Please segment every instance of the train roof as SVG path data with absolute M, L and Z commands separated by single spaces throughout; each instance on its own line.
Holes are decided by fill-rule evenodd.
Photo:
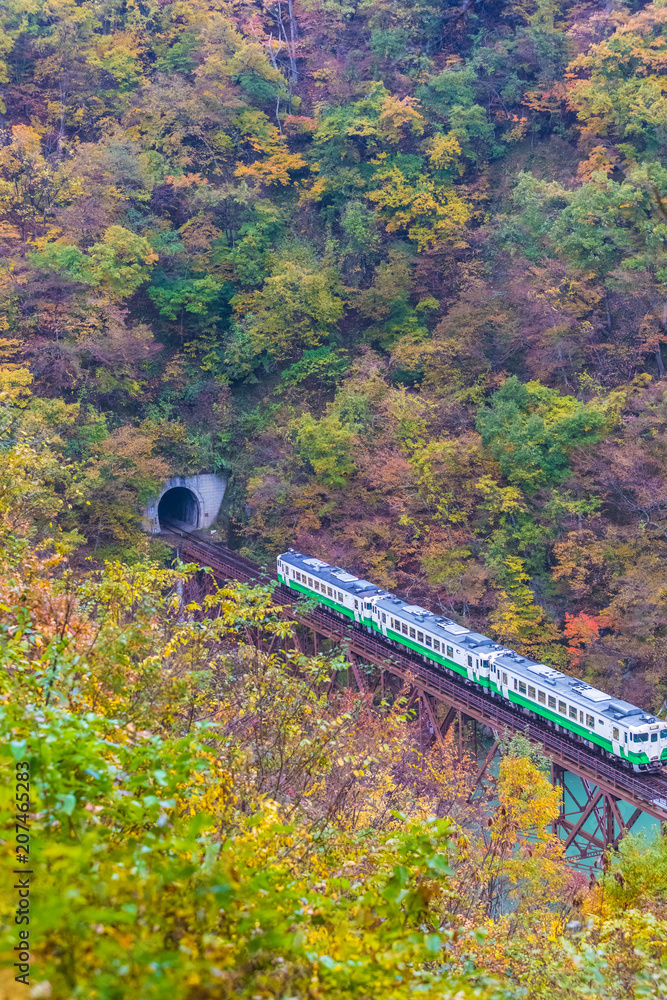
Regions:
M 373 596 L 379 593 L 386 593 L 375 585 L 354 575 L 339 567 L 331 565 L 323 561 L 290 549 L 289 551 L 279 556 L 281 560 L 323 580 L 340 590 L 359 596 L 367 597 Z
M 480 655 L 488 654 L 492 651 L 504 648 L 495 643 L 491 639 L 469 629 L 444 616 L 435 614 L 417 605 L 412 604 L 391 594 L 386 594 L 376 600 L 376 605 L 383 610 L 401 617 L 430 632 L 434 635 L 449 639 L 459 646 L 478 651 Z

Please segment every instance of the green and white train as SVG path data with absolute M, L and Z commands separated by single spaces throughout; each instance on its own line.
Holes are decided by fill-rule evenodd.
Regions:
M 390 643 L 418 655 L 430 666 L 461 677 L 468 683 L 484 688 L 492 696 L 506 701 L 548 721 L 556 729 L 637 771 L 656 771 L 667 765 L 667 724 L 635 706 L 607 694 L 544 664 L 534 662 L 451 620 L 411 604 L 344 570 L 291 549 L 277 558 L 277 573 L 282 584 L 309 596 L 335 613 L 374 633 L 381 635 Z

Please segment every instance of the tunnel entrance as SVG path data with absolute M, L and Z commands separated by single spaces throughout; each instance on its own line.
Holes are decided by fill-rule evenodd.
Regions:
M 179 521 L 195 528 L 199 526 L 199 505 L 195 495 L 189 488 L 178 486 L 167 490 L 160 499 L 158 506 L 158 516 L 161 527 L 165 520 Z

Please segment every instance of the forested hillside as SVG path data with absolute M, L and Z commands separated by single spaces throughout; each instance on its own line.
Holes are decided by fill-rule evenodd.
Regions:
M 665 996 L 665 840 L 645 849 L 630 839 L 596 885 L 566 867 L 551 828 L 557 802 L 534 747 L 510 743 L 484 803 L 470 801 L 476 763 L 449 743 L 426 750 L 403 697 L 372 706 L 338 682 L 342 661 L 281 650 L 290 633 L 263 589 L 200 587 L 191 567 L 170 567 L 171 551 L 140 532 L 140 509 L 169 475 L 222 471 L 231 478 L 216 535 L 261 562 L 294 544 L 658 713 L 667 699 L 667 167 L 667 5 L 663 2 L 515 0 L 4 0 L 0 9 L 0 722 L 5 762 L 30 765 L 36 902 L 29 991 L 7 966 L 0 974 L 1 1000 L 224 1000 L 233 998 L 558 1000 Z M 14 949 L 17 929 L 2 897 L 2 940 Z M 0 794 L 13 825 L 13 769 Z
M 266 559 L 293 543 L 469 621 L 510 645 L 536 653 L 655 710 L 665 700 L 667 440 L 662 344 L 667 338 L 667 173 L 664 167 L 667 10 L 661 3 L 436 2 L 282 0 L 248 3 L 7 0 L 1 16 L 2 144 L 0 151 L 2 383 L 17 405 L 7 434 L 35 442 L 52 455 L 61 529 L 78 531 L 95 553 L 136 557 L 140 505 L 167 474 L 227 470 L 233 477 L 223 521 L 235 546 Z

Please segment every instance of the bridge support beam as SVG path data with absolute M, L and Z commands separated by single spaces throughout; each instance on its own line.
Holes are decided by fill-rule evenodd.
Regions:
M 564 841 L 564 849 L 569 858 L 578 855 L 582 860 L 609 850 L 616 850 L 621 839 L 635 824 L 643 812 L 637 807 L 629 818 L 624 819 L 620 807 L 620 798 L 600 787 L 586 777 L 578 777 L 556 764 L 551 765 L 551 780 L 554 785 L 561 788 L 561 811 L 553 826 L 554 833 L 558 833 Z
M 355 680 L 359 691 L 362 695 L 367 693 L 363 677 L 360 668 L 361 664 L 357 655 L 353 653 L 348 653 L 348 661 L 352 669 Z
M 424 712 L 429 724 L 429 730 L 432 734 L 435 740 L 440 746 L 444 746 L 444 736 L 448 727 L 444 722 L 439 724 L 436 713 L 436 707 L 429 695 L 420 690 L 420 697 Z M 452 716 L 456 711 L 451 708 L 447 714 L 447 717 Z

